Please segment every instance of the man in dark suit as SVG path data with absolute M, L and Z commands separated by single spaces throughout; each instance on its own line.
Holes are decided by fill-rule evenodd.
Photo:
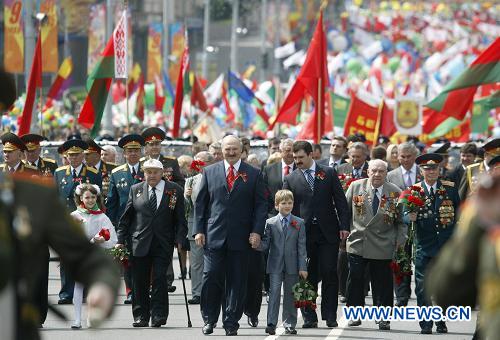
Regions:
M 462 179 L 466 169 L 469 165 L 473 164 L 476 156 L 478 152 L 478 149 L 475 143 L 471 142 L 463 145 L 460 150 L 460 163 L 449 173 L 448 178 L 455 183 L 455 187 L 458 188 Z
M 338 167 L 342 164 L 346 163 L 345 159 L 345 155 L 347 151 L 347 145 L 348 143 L 346 138 L 342 136 L 334 136 L 331 142 L 330 149 L 329 148 L 330 157 L 317 162 L 317 164 L 324 166 L 328 166 L 332 168 L 337 171 Z
M 123 247 L 127 239 L 132 241 L 128 246 L 131 251 L 131 262 L 133 281 L 132 308 L 134 320 L 133 327 L 147 327 L 151 316 L 151 327 L 159 327 L 166 324 L 169 308 L 166 276 L 167 268 L 171 261 L 173 254 L 174 245 L 180 245 L 187 235 L 187 226 L 184 209 L 183 190 L 179 185 L 162 179 L 163 173 L 163 164 L 157 160 L 151 159 L 144 162 L 143 166 L 145 178 L 145 182 L 136 184 L 131 187 L 128 202 L 117 228 L 118 243 L 116 247 Z M 150 282 L 151 284 L 151 298 L 150 295 Z
M 202 331 L 206 335 L 212 333 L 219 316 L 222 301 L 223 315 L 223 325 L 227 335 L 236 335 L 239 327 L 239 321 L 243 313 L 248 269 L 248 253 L 250 249 L 249 242 L 254 250 L 258 247 L 264 228 L 267 212 L 267 203 L 264 195 L 265 189 L 260 171 L 241 161 L 242 145 L 239 139 L 232 135 L 224 137 L 222 144 L 222 149 L 224 161 L 209 166 L 204 169 L 199 191 L 195 204 L 195 218 L 193 232 L 197 246 L 205 246 L 204 263 L 204 272 L 201 296 L 201 311 L 205 324 Z
M 345 240 L 349 234 L 349 218 L 347 201 L 340 182 L 334 170 L 331 168 L 318 165 L 312 158 L 312 147 L 310 143 L 305 141 L 294 142 L 293 153 L 297 169 L 285 178 L 283 188 L 292 191 L 295 199 L 292 214 L 300 217 L 306 221 L 307 249 L 309 260 L 308 269 L 310 281 L 316 289 L 321 277 L 322 285 L 322 296 L 321 313 L 322 319 L 326 321 L 328 327 L 337 327 L 338 288 L 337 267 L 337 258 L 340 240 Z M 305 308 L 302 312 L 304 319 L 303 328 L 316 328 L 318 325 L 316 312 L 310 308 Z

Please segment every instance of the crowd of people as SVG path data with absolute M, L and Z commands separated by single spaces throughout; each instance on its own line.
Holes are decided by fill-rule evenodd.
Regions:
M 471 141 L 460 146 L 460 164 L 451 169 L 447 162 L 448 142 L 427 149 L 414 138 L 395 146 L 382 136 L 375 147 L 368 146 L 362 135 L 333 136 L 327 157 L 323 158 L 321 145 L 287 138 L 273 138 L 268 141 L 268 157 L 262 162 L 251 151 L 249 138 L 230 135 L 213 144 L 193 143 L 193 155 L 182 155 L 178 158 L 161 155 L 161 148 L 167 134 L 159 127 L 150 127 L 137 134 L 127 134 L 119 139 L 118 145 L 123 151 L 124 165 L 115 164 L 116 150 L 111 146 L 101 146 L 90 138 L 71 134 L 60 148 L 63 164 L 41 156 L 43 136 L 32 134 L 21 136 L 8 132 L 1 136 L 5 164 L 0 165 L 1 172 L 52 178 L 62 203 L 77 223 L 81 225 L 88 240 L 105 248 L 127 251 L 129 259 L 122 269 L 127 298 L 124 303 L 132 305 L 133 327 L 162 327 L 168 320 L 168 293 L 175 291 L 172 263 L 174 248 L 178 249 L 181 266 L 179 278 L 192 280 L 190 304 L 200 306 L 204 323 L 203 334 L 212 334 L 222 309 L 222 320 L 226 335 L 236 335 L 243 312 L 250 327 L 258 327 L 263 295 L 268 295 L 269 304 L 265 332 L 271 335 L 276 333 L 282 284 L 284 290 L 282 319 L 286 334 L 297 334 L 297 309 L 294 303 L 293 286 L 305 279 L 317 290 L 321 282 L 321 317 L 328 327 L 338 327 L 338 301 L 351 306 L 364 306 L 368 290 L 372 290 L 373 304 L 377 306 L 406 306 L 411 295 L 411 272 L 398 278 L 392 263 L 402 257 L 414 262 L 417 305 L 431 305 L 432 301 L 425 285 L 426 275 L 432 263 L 453 234 L 460 214 L 460 205 L 476 192 L 482 176 L 498 174 L 500 154 L 500 139 L 494 138 L 482 144 Z M 82 328 L 83 285 L 75 281 L 63 263 L 60 268 L 59 304 L 74 304 L 75 313 L 72 329 Z M 47 248 L 43 256 L 45 264 L 36 279 L 38 288 L 33 301 L 40 312 L 38 324 L 43 326 L 47 313 L 47 290 L 49 253 Z M 313 304 L 301 308 L 304 328 L 318 328 L 318 316 Z M 417 209 L 401 203 L 402 191 L 419 193 L 422 203 Z M 422 334 L 432 334 L 432 321 L 420 321 Z M 444 322 L 436 322 L 436 332 L 447 333 L 447 327 Z M 390 330 L 389 320 L 379 320 L 378 327 L 382 330 Z M 349 320 L 349 327 L 359 326 L 362 320 Z

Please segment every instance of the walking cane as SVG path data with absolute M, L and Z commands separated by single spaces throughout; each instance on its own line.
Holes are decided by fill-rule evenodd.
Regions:
M 179 264 L 181 272 L 181 277 L 184 295 L 184 298 L 186 309 L 188 320 L 188 328 L 190 328 L 192 327 L 192 323 L 190 318 L 190 314 L 188 306 L 187 294 L 186 292 L 185 279 L 183 274 L 182 276 L 183 271 L 184 273 L 181 260 L 181 255 L 179 249 L 180 248 L 177 248 Z

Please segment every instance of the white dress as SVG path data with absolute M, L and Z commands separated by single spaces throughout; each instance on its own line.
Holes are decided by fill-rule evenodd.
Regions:
M 109 240 L 99 244 L 102 247 L 108 249 L 114 247 L 117 242 L 117 237 L 115 229 L 110 220 L 104 213 L 98 214 L 89 214 L 76 210 L 71 213 L 72 217 L 83 227 L 84 231 L 90 241 L 101 229 L 109 229 L 110 233 L 110 238 Z

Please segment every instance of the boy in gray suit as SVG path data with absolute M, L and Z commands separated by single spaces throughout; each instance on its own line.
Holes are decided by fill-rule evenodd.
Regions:
M 282 283 L 284 287 L 283 309 L 282 318 L 285 329 L 285 334 L 297 334 L 295 328 L 297 321 L 297 310 L 294 305 L 294 300 L 292 288 L 299 280 L 299 276 L 305 279 L 307 278 L 306 247 L 306 234 L 304 220 L 291 214 L 293 207 L 294 200 L 292 192 L 288 190 L 279 190 L 275 196 L 275 208 L 279 213 L 266 221 L 264 236 L 258 250 L 263 251 L 269 251 L 266 271 L 270 278 L 270 286 L 266 333 L 271 335 L 275 334 L 278 318 Z

